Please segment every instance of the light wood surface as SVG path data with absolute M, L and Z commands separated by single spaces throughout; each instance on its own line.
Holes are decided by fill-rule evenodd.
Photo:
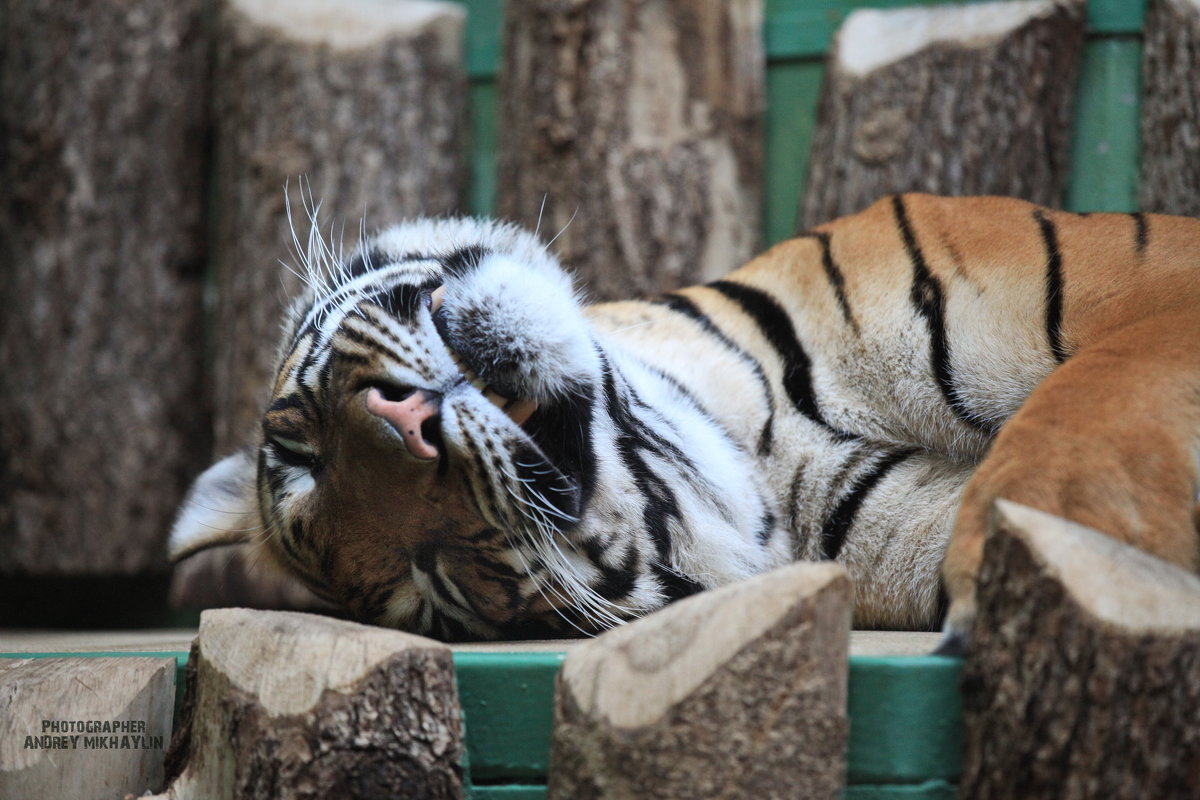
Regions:
M 0 653 L 75 653 L 98 652 L 186 652 L 197 634 L 196 629 L 112 631 L 88 631 L 84 632 L 0 629 Z M 940 637 L 938 633 L 895 631 L 853 631 L 850 637 L 850 656 L 916 656 L 929 654 L 936 646 Z M 586 639 L 550 640 L 450 644 L 451 649 L 456 652 L 497 653 L 511 652 L 518 653 L 559 652 L 568 651 Z

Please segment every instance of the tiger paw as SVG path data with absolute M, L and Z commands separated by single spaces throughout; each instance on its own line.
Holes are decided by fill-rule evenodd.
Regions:
M 569 276 L 533 267 L 505 254 L 483 255 L 472 268 L 450 276 L 434 296 L 434 321 L 445 342 L 470 370 L 499 395 L 541 402 L 566 394 L 594 377 L 599 366 L 591 335 Z

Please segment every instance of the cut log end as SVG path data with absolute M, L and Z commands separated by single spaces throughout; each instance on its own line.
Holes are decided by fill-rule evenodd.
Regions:
M 322 44 L 338 50 L 352 50 L 374 46 L 393 38 L 410 38 L 429 33 L 445 41 L 446 46 L 456 54 L 459 48 L 460 32 L 466 16 L 465 10 L 455 3 L 432 0 L 257 0 L 226 0 L 230 7 L 244 15 L 252 23 L 273 29 L 283 36 L 304 44 Z
M 308 614 L 224 609 L 203 614 L 184 720 L 188 740 L 174 743 L 172 771 L 180 771 L 164 796 L 178 799 L 223 796 L 258 797 L 379 797 L 407 790 L 420 797 L 453 798 L 462 797 L 460 716 L 450 651 L 445 645 L 411 635 Z
M 965 752 L 962 796 L 1015 798 L 1196 796 L 1200 789 L 1200 775 L 1190 768 L 1200 760 L 1200 578 L 1079 525 L 1003 501 L 997 507 L 980 574 L 977 618 L 964 671 Z
M 941 8 L 918 6 L 887 10 L 863 9 L 852 12 L 846 19 L 836 38 L 833 60 L 839 70 L 851 76 L 863 75 L 913 55 L 926 48 L 941 43 L 970 47 L 985 47 L 993 44 L 1025 24 L 1049 16 L 1064 7 L 1075 6 L 1080 13 L 1084 3 L 1059 0 L 1011 0 L 1007 1 Z
M 806 786 L 806 797 L 838 797 L 844 772 L 846 666 L 852 590 L 844 572 L 834 564 L 800 564 L 689 599 L 576 647 L 567 658 L 558 681 L 549 788 L 549 797 L 683 797 L 790 796 L 795 786 Z

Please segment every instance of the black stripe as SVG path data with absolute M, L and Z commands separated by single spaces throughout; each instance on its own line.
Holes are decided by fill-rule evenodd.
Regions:
M 622 464 L 632 478 L 643 503 L 643 528 L 654 541 L 659 560 L 669 563 L 672 546 L 670 524 L 672 519 L 679 523 L 681 514 L 675 494 L 669 485 L 649 467 L 641 453 L 641 449 L 651 449 L 652 442 L 641 435 L 647 429 L 640 425 L 617 390 L 613 370 L 602 356 L 602 382 L 606 411 L 614 426 L 617 450 Z
M 850 438 L 849 434 L 835 428 L 826 421 L 818 405 L 811 379 L 811 363 L 796 336 L 794 327 L 785 311 L 766 293 L 745 285 L 725 280 L 720 280 L 707 285 L 740 306 L 745 313 L 755 320 L 763 334 L 778 353 L 783 363 L 783 382 L 786 393 L 797 411 L 843 438 Z
M 1139 212 L 1131 214 L 1136 224 L 1135 244 L 1137 255 L 1143 256 L 1148 244 L 1148 221 L 1144 213 Z
M 358 277 L 392 263 L 385 252 L 377 248 L 372 248 L 366 251 L 361 250 L 346 264 L 346 271 L 350 279 Z
M 775 411 L 775 401 L 773 391 L 762 367 L 758 360 L 730 338 L 705 314 L 689 299 L 681 295 L 671 293 L 653 301 L 693 320 L 751 367 L 764 393 L 768 409 L 768 415 L 759 435 L 757 450 L 760 455 L 769 455 L 773 444 L 773 426 Z
M 371 303 L 384 309 L 394 316 L 406 321 L 414 318 L 423 300 L 428 297 L 429 293 L 442 282 L 440 278 L 429 278 L 419 284 L 402 283 L 397 285 L 381 289 L 365 297 L 363 301 Z
M 660 564 L 653 564 L 652 569 L 662 588 L 668 603 L 702 592 L 704 587 L 700 583 L 685 575 Z
M 1062 260 L 1055 225 L 1039 208 L 1032 213 L 1038 223 L 1047 255 L 1047 269 L 1045 281 L 1046 303 L 1046 334 L 1050 349 L 1058 363 L 1063 363 L 1067 359 L 1067 354 L 1063 346 L 1061 328 L 1062 321 L 1063 289 Z
M 940 391 L 945 401 L 957 418 L 977 430 L 991 433 L 991 429 L 975 417 L 958 395 L 958 390 L 954 383 L 950 352 L 944 320 L 945 302 L 941 284 L 930 271 L 915 237 L 901 196 L 896 195 L 892 198 L 894 212 L 904 245 L 913 267 L 913 282 L 910 299 L 917 312 L 925 319 L 930 337 L 931 357 L 931 366 Z
M 462 278 L 476 269 L 485 256 L 490 254 L 489 250 L 476 244 L 456 250 L 444 256 L 440 259 L 447 277 Z
M 828 233 L 820 232 L 810 234 L 819 241 L 822 251 L 822 266 L 834 292 L 845 322 L 852 327 L 855 333 L 859 333 L 858 324 L 851 312 L 845 292 L 845 285 L 844 278 L 840 269 L 832 257 L 830 241 L 831 237 Z
M 849 492 L 842 498 L 822 527 L 820 543 L 822 559 L 833 560 L 839 555 L 860 508 L 869 493 L 892 469 L 916 451 L 911 449 L 893 452 L 877 463 L 869 472 L 856 482 Z

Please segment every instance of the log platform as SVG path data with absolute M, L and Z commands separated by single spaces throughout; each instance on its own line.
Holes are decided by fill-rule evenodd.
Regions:
M 961 717 L 957 688 L 961 661 L 926 655 L 936 646 L 938 634 L 855 630 L 850 636 L 847 710 L 851 725 L 846 750 L 847 784 L 843 797 L 853 800 L 884 800 L 902 796 L 909 800 L 951 800 L 960 769 Z M 545 797 L 549 763 L 555 681 L 566 655 L 582 643 L 577 640 L 452 645 L 452 655 L 464 721 L 463 738 L 466 747 L 464 793 L 475 800 L 540 800 Z M 67 632 L 62 631 L 0 630 L 0 661 L 60 656 L 77 658 L 163 656 L 175 659 L 177 684 L 182 691 L 189 650 L 198 630 L 197 629 Z

